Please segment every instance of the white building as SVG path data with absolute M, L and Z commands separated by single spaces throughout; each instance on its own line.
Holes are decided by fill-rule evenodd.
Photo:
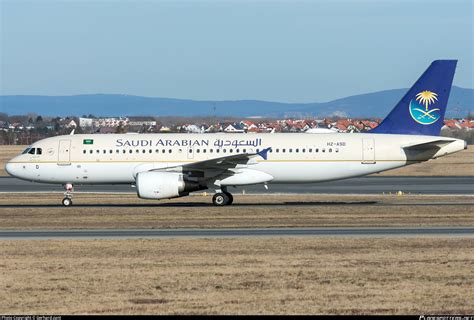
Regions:
M 79 126 L 82 128 L 88 127 L 92 127 L 93 123 L 93 119 L 89 118 L 79 118 Z

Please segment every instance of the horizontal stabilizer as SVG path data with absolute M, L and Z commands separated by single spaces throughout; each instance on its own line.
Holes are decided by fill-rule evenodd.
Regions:
M 454 141 L 452 140 L 445 140 L 439 139 L 441 140 L 438 140 L 427 142 L 412 145 L 404 146 L 403 149 L 412 150 L 424 150 L 439 149 L 447 145 L 452 142 Z

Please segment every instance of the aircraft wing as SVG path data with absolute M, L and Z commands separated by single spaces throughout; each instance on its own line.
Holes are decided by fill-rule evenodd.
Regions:
M 268 151 L 272 148 L 267 148 L 262 150 L 257 153 L 248 153 L 238 154 L 207 160 L 192 163 L 183 165 L 183 169 L 203 169 L 201 170 L 210 169 L 218 169 L 225 170 L 230 168 L 234 168 L 238 165 L 243 165 L 247 164 L 252 159 L 259 156 L 266 160 Z
M 261 157 L 266 160 L 268 152 L 272 149 L 270 147 L 255 153 L 246 153 L 230 155 L 222 157 L 180 165 L 175 167 L 169 167 L 165 170 L 169 171 L 173 169 L 182 168 L 182 171 L 210 171 L 212 170 L 223 171 L 237 167 L 239 165 L 245 165 L 250 163 L 248 162 L 257 157 Z

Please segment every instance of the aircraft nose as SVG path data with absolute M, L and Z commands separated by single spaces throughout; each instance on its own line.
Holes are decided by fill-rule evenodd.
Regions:
M 14 176 L 15 176 L 15 164 L 8 162 L 5 166 L 5 170 L 9 175 Z

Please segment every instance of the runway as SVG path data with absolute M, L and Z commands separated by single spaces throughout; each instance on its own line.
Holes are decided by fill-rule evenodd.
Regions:
M 270 184 L 267 191 L 262 185 L 248 186 L 228 189 L 233 193 L 244 193 L 251 194 L 272 193 L 317 194 L 371 194 L 394 193 L 400 190 L 406 193 L 417 194 L 443 194 L 470 195 L 474 194 L 474 176 L 458 177 L 394 177 L 370 176 L 330 182 L 303 184 Z M 0 177 L 0 192 L 63 192 L 63 186 L 29 182 L 9 177 Z M 136 190 L 129 185 L 77 185 L 74 192 L 130 193 L 136 193 Z
M 32 240 L 61 239 L 126 239 L 149 238 L 211 238 L 276 237 L 372 237 L 391 237 L 442 236 L 474 236 L 474 227 L 461 227 L 457 228 L 449 227 L 426 227 L 424 228 L 265 228 L 255 229 L 251 228 L 207 229 L 169 229 L 109 230 L 55 230 L 33 231 L 0 231 L 0 240 L 24 240 L 28 239 Z

